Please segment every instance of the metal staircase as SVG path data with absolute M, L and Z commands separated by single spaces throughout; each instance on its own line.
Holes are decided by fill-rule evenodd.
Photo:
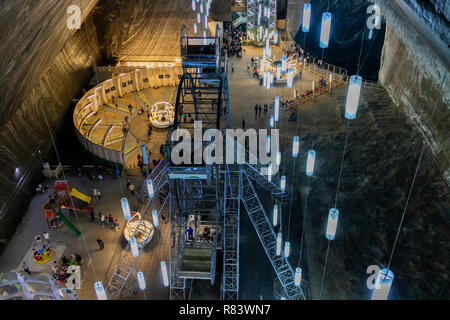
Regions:
M 108 298 L 119 298 L 128 294 L 128 290 L 132 289 L 134 286 L 127 287 L 128 280 L 132 274 L 139 257 L 134 257 L 131 252 L 130 244 L 128 243 L 126 248 L 122 253 L 111 277 L 105 289 L 107 294 Z M 154 170 L 150 176 L 146 179 L 152 179 L 155 192 L 156 193 L 167 183 L 167 166 L 162 165 L 160 170 Z M 147 228 L 143 222 L 145 218 L 146 214 L 149 210 L 154 198 L 149 198 L 139 221 L 134 229 L 133 236 L 141 231 L 145 233 Z M 138 244 L 139 252 L 144 249 Z
M 302 289 L 294 285 L 294 270 L 284 255 L 276 256 L 276 235 L 261 203 L 258 197 L 254 186 L 245 170 L 243 170 L 240 179 L 240 183 L 242 190 L 242 197 L 243 203 L 265 251 L 282 286 L 288 300 L 294 300 L 305 299 Z
M 225 210 L 224 215 L 223 240 L 223 259 L 222 290 L 222 300 L 238 300 L 239 296 L 239 244 L 240 222 L 240 197 L 241 193 L 240 188 L 240 172 L 238 167 L 231 168 L 227 164 L 225 173 L 224 190 L 224 206 Z

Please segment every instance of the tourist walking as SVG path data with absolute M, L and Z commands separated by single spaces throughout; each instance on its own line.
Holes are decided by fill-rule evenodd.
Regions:
M 258 112 L 258 106 L 256 103 L 255 108 L 255 116 Z
M 246 122 L 245 124 L 245 119 L 243 119 L 242 122 L 242 127 L 245 131 L 245 126 Z
M 22 264 L 24 272 L 29 273 L 27 274 L 31 274 L 30 269 L 29 271 L 29 266 L 25 263 L 27 262 L 23 262 L 23 264 Z
M 99 246 L 100 250 L 103 250 L 104 248 L 104 242 L 100 239 L 98 239 L 96 240 Z
M 115 232 L 118 232 L 119 226 L 118 220 L 116 218 L 114 221 L 114 228 Z
M 43 235 L 43 236 L 45 240 L 45 245 L 48 246 L 50 242 L 50 234 L 48 232 L 44 232 Z
M 258 106 L 259 114 L 261 117 L 261 112 L 262 110 L 261 105 Z

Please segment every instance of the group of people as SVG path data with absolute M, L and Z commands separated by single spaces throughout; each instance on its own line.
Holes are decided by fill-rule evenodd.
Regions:
M 229 57 L 234 56 L 238 58 L 242 58 L 242 55 L 243 51 L 241 39 L 242 39 L 242 32 L 237 30 L 226 30 L 224 34 L 224 45 L 223 50 L 227 51 Z
M 56 261 L 54 261 L 51 267 L 53 276 L 55 280 L 56 280 L 60 283 L 65 283 L 67 280 L 71 275 L 68 271 L 68 268 L 73 265 L 80 266 L 82 262 L 82 258 L 79 254 L 75 253 L 70 256 L 68 259 L 65 255 L 62 259 L 62 263 L 61 265 Z

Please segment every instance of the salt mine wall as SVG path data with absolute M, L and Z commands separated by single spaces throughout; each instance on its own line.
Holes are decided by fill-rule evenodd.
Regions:
M 432 1 L 436 6 L 425 6 L 423 0 L 421 6 L 413 6 L 412 12 L 418 16 L 420 20 L 409 19 L 401 14 L 392 2 L 383 0 L 379 2 L 387 24 L 386 38 L 383 49 L 379 75 L 380 81 L 389 94 L 396 105 L 403 109 L 422 134 L 429 149 L 432 153 L 446 181 L 450 183 L 450 124 L 450 75 L 448 75 L 448 62 L 450 58 L 444 40 L 448 42 L 449 36 L 449 30 L 441 27 L 446 23 L 448 27 L 449 6 L 450 1 L 444 1 L 448 6 L 438 6 L 438 2 Z M 409 0 L 405 3 L 417 3 L 418 1 Z M 423 35 L 427 35 L 431 39 L 424 39 Z M 439 8 L 447 8 L 445 12 Z M 430 25 L 433 31 L 429 30 Z M 424 16 L 428 20 L 423 20 Z
M 99 56 L 95 30 L 91 18 L 87 28 L 90 41 L 86 41 L 85 24 L 80 31 L 67 28 L 66 22 L 68 17 L 67 10 L 72 1 L 14 1 L 3 1 L 0 7 L 0 43 L 2 55 L 0 66 L 2 73 L 0 77 L 0 92 L 2 96 L 0 103 L 0 238 L 3 244 L 13 233 L 29 203 L 37 185 L 41 180 L 41 159 L 45 160 L 51 150 L 50 137 L 43 115 L 43 111 L 55 136 L 64 135 L 64 131 L 73 128 L 63 128 L 59 131 L 58 125 L 69 106 L 72 98 L 78 95 L 91 76 L 93 61 L 92 53 Z M 97 0 L 82 0 L 81 23 L 96 4 Z M 37 154 L 40 149 L 43 155 Z

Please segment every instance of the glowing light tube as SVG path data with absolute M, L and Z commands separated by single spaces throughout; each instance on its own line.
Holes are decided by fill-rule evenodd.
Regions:
M 276 159 L 276 163 L 278 167 L 280 166 L 281 162 L 281 152 L 277 152 Z
M 276 75 L 277 80 L 280 80 L 281 78 L 281 65 L 279 64 L 277 64 L 277 68 Z
M 327 224 L 326 235 L 325 235 L 328 240 L 333 240 L 335 237 L 338 221 L 339 214 L 339 210 L 335 208 L 331 208 L 329 211 L 328 220 Z
M 266 153 L 269 154 L 270 154 L 271 148 L 271 135 L 269 135 L 271 134 L 267 135 L 266 148 Z
M 263 82 L 264 86 L 268 86 L 267 85 L 268 72 L 266 70 L 264 73 L 264 84 Z
M 137 273 L 137 277 L 138 283 L 140 290 L 145 290 L 146 288 L 146 282 L 144 276 L 144 274 L 140 271 L 138 272 Z M 195 3 L 195 0 L 192 1 Z
M 208 17 L 206 14 L 204 17 L 204 24 L 206 30 L 208 27 Z
M 270 182 L 272 179 L 272 166 L 271 162 L 268 166 L 268 181 Z
M 302 269 L 299 267 L 297 267 L 295 271 L 295 275 L 294 282 L 297 287 L 299 287 L 301 285 L 302 275 Z
M 197 21 L 200 25 L 201 21 L 201 18 L 200 13 L 197 13 Z
M 169 282 L 167 268 L 165 261 L 161 261 L 160 266 L 161 264 L 161 270 L 163 282 L 164 286 L 167 287 L 169 286 Z
M 286 176 L 283 175 L 281 178 L 280 185 L 281 188 L 284 192 L 286 188 Z
M 200 13 L 203 14 L 204 10 L 203 9 L 203 5 L 201 2 L 200 7 Z
M 308 176 L 312 176 L 314 172 L 315 162 L 316 152 L 313 150 L 309 150 L 308 153 L 306 171 L 306 175 Z
M 274 34 L 274 44 L 277 44 L 278 42 L 278 31 L 279 30 L 275 29 Z
M 274 122 L 275 124 L 274 117 L 272 114 L 269 119 L 269 123 L 271 128 L 274 128 Z
M 150 198 L 153 198 L 154 196 L 154 190 L 153 181 L 150 179 L 148 179 L 146 183 L 147 185 L 147 191 Z
M 102 282 L 99 281 L 94 283 L 94 287 L 96 292 L 97 298 L 99 300 L 107 300 L 106 292 L 105 291 Z
M 304 3 L 303 18 L 302 31 L 305 32 L 309 32 L 310 28 L 311 12 L 311 5 L 310 3 L 306 3 L 305 5 Z
M 288 57 L 284 56 L 282 58 L 282 67 L 283 73 L 285 73 L 287 68 L 287 58 Z
M 350 79 L 349 86 L 347 96 L 345 112 L 345 117 L 348 119 L 355 119 L 358 107 L 359 101 L 362 82 L 362 77 L 357 75 L 354 75 L 350 77 Z
M 130 244 L 131 252 L 134 257 L 138 257 L 139 255 L 139 251 L 136 239 L 135 237 L 131 237 L 129 242 Z
M 288 241 L 286 241 L 284 247 L 284 255 L 287 259 L 290 255 L 290 242 Z
M 129 220 L 131 217 L 131 213 L 129 205 L 127 198 L 122 198 L 121 200 L 121 204 L 125 220 Z
M 323 48 L 327 48 L 329 43 L 330 34 L 331 28 L 331 17 L 332 17 L 331 13 L 328 12 L 324 12 L 322 16 L 322 22 L 320 40 L 320 47 Z
M 288 70 L 287 85 L 288 88 L 292 88 L 293 82 L 293 77 L 294 79 L 293 72 L 293 68 L 289 68 Z
M 192 0 L 192 10 L 195 11 L 196 9 L 196 1 L 194 0 Z
M 258 12 L 257 23 L 259 27 L 261 24 L 261 20 L 262 6 L 260 3 L 258 6 Z
M 203 34 L 203 42 L 205 46 L 207 43 L 206 35 L 206 31 L 204 29 Z
M 194 25 L 194 32 L 196 35 L 198 31 L 197 27 L 197 25 L 195 22 Z
M 271 88 L 271 84 L 273 80 L 273 73 L 269 70 L 268 72 L 266 85 L 266 89 L 269 90 Z
M 141 144 L 141 149 L 143 161 L 145 165 L 148 165 L 149 161 L 149 159 L 147 151 L 147 146 L 145 144 Z
M 279 96 L 277 96 L 275 97 L 274 106 L 274 118 L 275 122 L 278 122 L 279 120 L 280 104 L 280 100 Z
M 273 210 L 273 220 L 272 222 L 274 227 L 277 226 L 278 222 L 278 206 L 279 205 L 275 204 Z
M 158 213 L 154 208 L 152 211 L 152 215 L 154 227 L 158 227 L 159 225 L 159 220 Z
M 371 40 L 372 39 L 373 31 L 374 30 L 370 30 L 369 33 L 369 40 Z
M 282 235 L 280 231 L 277 235 L 276 251 L 276 255 L 279 256 L 281 255 L 282 241 Z
M 294 158 L 298 157 L 299 153 L 299 138 L 298 136 L 294 136 L 293 138 L 292 155 Z
M 389 293 L 391 287 L 393 282 L 394 277 L 394 273 L 390 270 L 385 268 L 379 271 L 375 284 L 375 287 L 372 293 L 371 300 L 387 300 Z

